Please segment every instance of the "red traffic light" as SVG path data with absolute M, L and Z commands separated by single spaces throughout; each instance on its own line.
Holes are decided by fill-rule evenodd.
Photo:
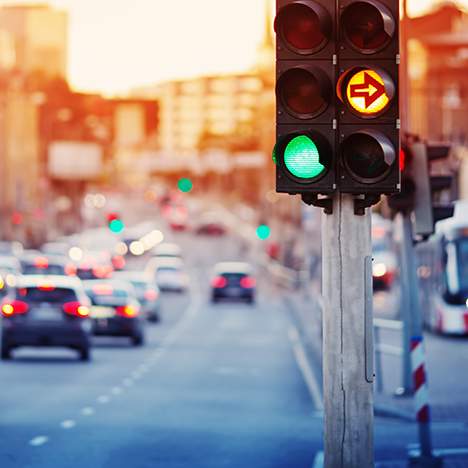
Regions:
M 107 222 L 110 223 L 115 220 L 121 219 L 118 213 L 112 212 L 107 214 Z
M 313 1 L 295 0 L 285 6 L 279 10 L 275 20 L 275 30 L 282 39 L 287 47 L 298 54 L 309 55 L 321 50 L 327 43 L 330 39 L 332 28 L 332 21 L 328 12 L 319 4 Z
M 306 119 L 314 118 L 320 114 L 327 108 L 331 98 L 332 85 L 325 73 L 318 68 L 312 67 L 296 67 L 288 70 L 280 76 L 277 85 L 277 95 L 281 101 L 287 112 L 297 118 Z
M 376 0 L 369 0 L 365 1 L 355 1 L 348 5 L 344 11 L 341 18 L 341 29 L 347 42 L 356 50 L 364 54 L 373 54 L 382 50 L 390 43 L 395 34 L 396 28 L 395 20 L 390 11 L 386 6 Z

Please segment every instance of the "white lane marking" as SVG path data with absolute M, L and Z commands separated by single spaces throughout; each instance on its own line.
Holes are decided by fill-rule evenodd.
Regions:
M 466 455 L 468 454 L 468 447 L 463 447 L 461 448 L 447 448 L 433 449 L 433 453 L 435 456 L 442 457 Z M 408 451 L 408 454 L 413 457 L 419 457 L 421 454 L 419 447 Z
M 122 387 L 116 386 L 111 389 L 112 394 L 117 395 L 121 394 L 123 391 Z
M 141 373 L 145 373 L 149 370 L 147 365 L 143 364 L 141 364 L 138 368 L 138 369 Z
M 81 410 L 81 414 L 85 416 L 90 416 L 94 414 L 95 412 L 94 408 L 92 407 L 85 407 Z
M 134 384 L 133 380 L 129 378 L 124 378 L 122 382 L 124 386 L 129 387 L 133 386 Z
M 76 426 L 76 422 L 73 420 L 69 419 L 61 422 L 60 424 L 63 429 L 70 429 Z
M 131 373 L 131 378 L 135 380 L 139 380 L 142 376 L 140 372 L 139 371 L 135 371 Z
M 49 440 L 47 436 L 37 436 L 29 441 L 29 444 L 32 446 L 39 446 L 43 445 L 49 441 L 47 440 Z
M 291 326 L 288 331 L 288 335 L 293 347 L 293 351 L 297 362 L 316 408 L 319 410 L 323 409 L 323 403 L 320 388 L 313 371 L 308 361 L 303 345 L 296 327 Z
M 317 452 L 313 463 L 312 468 L 322 468 L 324 465 L 324 452 L 322 451 L 318 451 L 320 452 Z
M 102 395 L 98 397 L 97 400 L 99 403 L 104 404 L 108 403 L 110 401 L 110 397 L 106 395 Z

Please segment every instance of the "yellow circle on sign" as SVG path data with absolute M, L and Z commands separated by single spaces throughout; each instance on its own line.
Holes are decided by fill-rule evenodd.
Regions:
M 372 116 L 382 111 L 388 106 L 390 99 L 387 93 L 385 82 L 381 75 L 375 71 L 370 69 L 357 71 L 350 79 L 347 86 L 346 93 L 348 102 L 353 109 L 361 114 Z

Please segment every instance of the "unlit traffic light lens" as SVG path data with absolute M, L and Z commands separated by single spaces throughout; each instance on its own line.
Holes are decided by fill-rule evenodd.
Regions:
M 320 76 L 319 70 L 315 75 L 312 71 L 301 68 L 292 68 L 283 74 L 278 81 L 278 85 L 277 92 L 284 106 L 289 113 L 299 118 L 313 118 L 325 110 L 328 104 L 330 97 L 331 84 L 327 80 L 325 76 Z
M 386 47 L 391 40 L 395 32 L 395 23 L 391 14 L 385 6 L 376 1 L 371 2 L 363 1 L 358 1 L 349 5 L 345 10 L 342 17 L 342 29 L 344 32 L 346 40 L 356 49 L 363 53 L 370 54 L 375 53 Z
M 325 171 L 325 167 L 320 162 L 320 156 L 318 148 L 312 139 L 305 135 L 300 135 L 293 138 L 286 146 L 284 153 L 284 163 L 289 172 L 296 177 L 303 179 L 309 179 L 314 178 L 320 175 Z
M 370 131 L 362 131 L 357 133 L 352 134 L 343 141 L 342 148 L 342 152 L 343 162 L 353 176 L 358 180 L 365 183 L 373 183 L 384 177 L 395 162 L 395 151 L 389 139 L 384 135 L 378 132 Z
M 303 54 L 311 54 L 321 49 L 328 41 L 331 31 L 331 20 L 327 12 L 322 6 L 312 1 L 310 7 L 300 3 L 293 3 L 286 6 L 280 10 L 275 22 L 275 28 L 288 47 L 298 53 Z

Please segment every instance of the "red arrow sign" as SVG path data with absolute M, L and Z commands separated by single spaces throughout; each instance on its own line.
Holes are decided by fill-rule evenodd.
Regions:
M 354 98 L 358 98 L 360 97 L 365 99 L 365 107 L 368 108 L 382 96 L 385 94 L 385 86 L 374 78 L 368 73 L 364 71 L 364 83 L 350 86 L 350 97 Z M 371 87 L 375 89 L 372 93 Z

